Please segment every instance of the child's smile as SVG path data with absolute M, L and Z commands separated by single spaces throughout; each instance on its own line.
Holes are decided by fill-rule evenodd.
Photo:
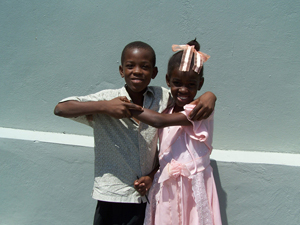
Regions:
M 134 83 L 138 84 L 143 82 L 144 80 L 140 78 L 133 78 L 132 77 L 131 82 Z

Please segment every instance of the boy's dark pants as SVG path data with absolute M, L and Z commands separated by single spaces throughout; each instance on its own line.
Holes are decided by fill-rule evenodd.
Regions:
M 136 204 L 132 203 L 118 203 L 110 202 L 98 201 L 95 213 L 94 220 L 94 225 L 142 225 L 144 221 L 145 213 L 146 203 L 140 203 Z

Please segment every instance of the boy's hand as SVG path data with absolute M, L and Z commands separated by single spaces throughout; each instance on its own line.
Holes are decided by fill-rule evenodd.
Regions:
M 134 181 L 134 187 L 140 194 L 142 196 L 146 195 L 147 192 L 150 188 L 152 184 L 152 178 L 151 180 L 150 176 L 144 176 Z
M 107 105 L 106 114 L 118 119 L 125 118 L 129 118 L 131 117 L 131 113 L 130 110 L 132 110 L 143 111 L 143 107 L 140 106 L 130 102 L 125 96 L 120 96 L 122 97 L 117 97 L 109 101 L 107 101 Z
M 197 99 L 190 103 L 191 104 L 196 104 L 195 108 L 192 111 L 189 116 L 191 120 L 200 120 L 208 118 L 213 111 L 215 107 L 216 97 L 212 92 L 206 92 Z

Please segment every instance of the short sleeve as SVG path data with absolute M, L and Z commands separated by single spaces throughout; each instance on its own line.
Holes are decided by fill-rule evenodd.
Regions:
M 60 102 L 73 101 L 86 102 L 91 101 L 95 101 L 104 100 L 103 96 L 102 96 L 101 92 L 99 92 L 97 93 L 84 96 L 74 96 L 66 98 L 61 100 Z
M 60 102 L 73 101 L 85 102 L 92 101 L 98 101 L 103 99 L 101 92 L 99 92 L 97 93 L 84 96 L 74 96 L 62 99 Z M 88 118 L 84 115 L 82 116 L 74 117 L 70 118 L 70 119 L 75 121 L 89 126 L 94 127 L 94 122 L 87 119 Z
M 190 120 L 188 116 L 191 112 L 195 106 L 196 105 L 188 104 L 184 106 L 184 111 L 180 112 L 185 115 L 186 115 L 188 120 L 192 123 L 192 129 L 191 126 L 186 126 L 184 127 L 185 131 L 189 134 L 190 137 L 201 142 L 206 142 L 207 140 L 212 138 L 213 122 L 213 116 L 214 112 L 206 119 L 199 121 L 194 121 Z

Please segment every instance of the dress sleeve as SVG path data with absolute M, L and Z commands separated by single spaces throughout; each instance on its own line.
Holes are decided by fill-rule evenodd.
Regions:
M 190 126 L 185 126 L 183 127 L 192 139 L 198 140 L 201 142 L 205 142 L 210 145 L 212 144 L 213 123 L 213 116 L 214 112 L 206 119 L 199 121 L 194 121 L 190 120 L 188 116 L 191 112 L 195 105 L 189 104 L 188 104 L 184 106 L 184 111 L 180 112 L 187 116 L 187 119 L 192 123 L 192 127 Z

